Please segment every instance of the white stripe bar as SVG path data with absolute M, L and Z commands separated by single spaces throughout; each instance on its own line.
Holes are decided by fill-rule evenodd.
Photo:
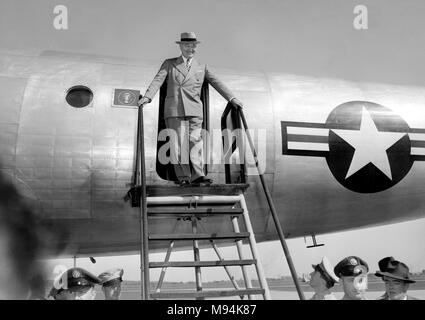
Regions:
M 412 146 L 411 151 L 411 155 L 425 155 L 425 148 L 413 148 Z
M 323 136 L 328 136 L 329 132 L 329 129 L 325 128 L 317 128 L 299 127 L 287 127 L 287 133 L 290 134 L 308 135 Z
M 422 133 L 408 133 L 410 140 L 423 141 L 425 141 L 425 132 L 424 134 Z
M 289 141 L 288 144 L 288 149 L 295 150 L 300 150 L 319 151 L 329 151 L 329 145 L 324 143 L 320 143 L 302 142 L 295 142 Z

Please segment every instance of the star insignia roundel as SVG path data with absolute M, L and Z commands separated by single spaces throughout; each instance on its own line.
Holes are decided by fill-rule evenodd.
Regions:
M 413 163 L 410 155 L 411 143 L 408 134 L 410 128 L 404 120 L 389 109 L 371 102 L 349 102 L 339 106 L 332 111 L 326 122 L 328 126 L 335 129 L 329 130 L 328 142 L 329 146 L 329 153 L 326 158 L 329 168 L 336 179 L 348 189 L 362 193 L 371 193 L 385 190 L 397 184 L 409 171 Z
M 351 101 L 339 105 L 331 111 L 325 123 L 281 122 L 282 128 L 282 154 L 302 156 L 324 157 L 333 176 L 344 187 L 352 191 L 360 193 L 373 193 L 386 190 L 397 184 L 407 175 L 415 161 L 425 161 L 425 129 L 410 128 L 403 118 L 388 108 L 376 103 L 365 101 Z

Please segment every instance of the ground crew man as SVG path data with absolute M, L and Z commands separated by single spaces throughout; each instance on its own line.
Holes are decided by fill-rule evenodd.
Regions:
M 96 295 L 95 285 L 101 282 L 99 278 L 92 274 L 88 271 L 81 268 L 75 267 L 69 269 L 56 278 L 52 290 L 50 291 L 55 300 L 94 300 Z
M 340 261 L 335 267 L 334 270 L 335 275 L 339 277 L 343 287 L 344 293 L 342 300 L 366 300 L 365 296 L 365 292 L 367 288 L 368 282 L 367 278 L 367 274 L 369 270 L 368 266 L 366 262 L 360 258 L 356 256 L 349 256 Z
M 316 265 L 312 265 L 314 271 L 310 273 L 310 278 L 309 285 L 313 288 L 315 292 L 313 296 L 310 300 L 336 300 L 336 298 L 330 290 L 339 280 L 335 274 L 332 266 L 328 258 L 323 256 L 321 263 Z

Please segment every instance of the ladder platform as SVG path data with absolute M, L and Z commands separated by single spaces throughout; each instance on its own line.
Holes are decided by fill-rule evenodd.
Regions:
M 212 184 L 210 185 L 189 185 L 185 186 L 171 185 L 147 185 L 147 197 L 164 196 L 192 195 L 237 195 L 246 190 L 249 186 L 249 184 Z
M 158 218 L 186 217 L 184 216 L 209 217 L 219 215 L 239 215 L 243 214 L 243 208 L 211 208 L 207 207 L 201 208 L 203 207 L 193 208 L 175 208 L 153 207 L 148 207 L 148 216 Z
M 159 298 L 159 299 L 163 298 L 167 299 L 168 298 L 174 298 L 178 299 L 189 298 L 206 298 L 211 297 L 209 298 L 223 297 L 238 296 L 249 295 L 264 294 L 265 290 L 263 289 L 243 289 L 239 290 L 210 290 L 194 292 L 159 292 L 150 294 L 151 298 L 155 299 Z
M 250 184 L 212 184 L 210 185 L 189 185 L 185 186 L 173 185 L 146 185 L 146 193 L 148 197 L 173 196 L 183 196 L 206 195 L 238 195 L 246 191 Z M 137 186 L 130 189 L 127 194 L 126 199 L 131 199 L 131 203 L 132 207 L 140 207 L 140 199 L 141 187 Z
M 159 234 L 149 235 L 149 240 L 154 240 L 158 241 L 165 240 L 169 241 L 184 240 L 213 240 L 226 239 L 239 240 L 249 238 L 249 232 L 240 232 L 238 233 L 225 233 L 219 234 L 215 233 L 209 234 L 211 233 L 199 233 L 195 234 L 191 233 L 171 234 Z
M 256 263 L 256 259 L 251 259 L 247 260 L 232 260 L 210 261 L 184 261 L 162 262 L 150 262 L 149 264 L 150 268 L 176 267 L 209 267 L 236 266 L 251 265 Z

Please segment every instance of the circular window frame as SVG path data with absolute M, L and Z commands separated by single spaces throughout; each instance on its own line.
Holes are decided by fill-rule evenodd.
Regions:
M 68 105 L 69 106 L 75 109 L 80 109 L 89 108 L 93 107 L 93 104 L 95 99 L 95 95 L 94 90 L 92 90 L 89 86 L 80 84 L 78 85 L 74 85 L 68 88 L 65 92 L 65 100 Z M 86 90 L 91 93 L 92 97 L 91 101 L 86 105 L 84 106 L 79 107 L 71 105 L 68 101 L 67 98 L 69 93 L 73 90 L 75 90 L 76 89 L 82 89 Z

